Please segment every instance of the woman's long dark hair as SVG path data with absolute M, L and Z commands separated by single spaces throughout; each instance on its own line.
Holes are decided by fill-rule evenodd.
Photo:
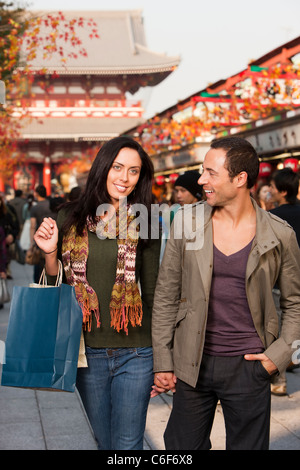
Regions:
M 126 148 L 130 148 L 137 151 L 141 159 L 142 165 L 139 179 L 134 191 L 128 196 L 128 201 L 132 204 L 138 203 L 146 206 L 149 214 L 151 213 L 152 193 L 152 180 L 154 172 L 153 165 L 151 159 L 138 142 L 128 137 L 123 136 L 114 138 L 103 144 L 96 157 L 89 173 L 85 188 L 79 199 L 72 202 L 67 203 L 68 213 L 67 217 L 62 227 L 62 232 L 67 232 L 73 224 L 77 227 L 77 233 L 81 235 L 86 222 L 87 216 L 94 218 L 96 215 L 96 211 L 99 205 L 106 203 L 111 203 L 111 199 L 107 191 L 107 179 L 108 173 L 114 161 L 121 149 Z

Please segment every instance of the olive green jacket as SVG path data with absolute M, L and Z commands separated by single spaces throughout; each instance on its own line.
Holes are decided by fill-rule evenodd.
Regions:
M 196 386 L 203 351 L 213 268 L 212 208 L 206 202 L 200 202 L 190 209 L 198 246 L 188 231 L 182 236 L 178 237 L 178 230 L 180 211 L 176 214 L 162 263 L 156 287 L 152 317 L 152 334 L 154 358 L 154 371 L 173 371 L 178 378 L 192 386 Z M 256 233 L 247 263 L 245 284 L 247 297 L 255 328 L 265 347 L 265 353 L 276 365 L 279 371 L 283 371 L 291 359 L 293 342 L 300 339 L 300 252 L 294 231 L 286 222 L 263 210 L 253 201 L 256 212 Z M 279 338 L 278 318 L 273 298 L 272 289 L 277 279 L 281 293 L 282 326 Z

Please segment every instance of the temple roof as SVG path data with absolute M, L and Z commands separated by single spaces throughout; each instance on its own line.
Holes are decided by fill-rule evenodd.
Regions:
M 180 56 L 170 57 L 163 53 L 157 53 L 152 51 L 147 47 L 141 10 L 125 11 L 63 11 L 64 16 L 68 19 L 76 18 L 93 19 L 97 25 L 99 38 L 89 39 L 90 29 L 77 28 L 77 33 L 82 40 L 83 46 L 87 52 L 86 57 L 80 55 L 76 58 L 68 58 L 65 66 L 61 64 L 57 56 L 43 61 L 41 50 L 33 62 L 31 68 L 37 70 L 46 66 L 50 73 L 55 72 L 61 74 L 89 74 L 106 75 L 125 74 L 129 75 L 136 74 L 143 74 L 162 73 L 162 80 L 178 66 L 180 61 Z M 48 11 L 31 12 L 42 16 L 48 13 L 55 13 Z
M 106 140 L 118 136 L 128 128 L 130 122 L 134 126 L 141 124 L 142 118 L 91 118 L 82 118 L 78 117 L 74 118 L 66 118 L 60 117 L 58 118 L 48 117 L 44 119 L 32 119 L 23 123 L 22 130 L 22 139 L 36 140 L 50 140 L 95 141 Z
M 283 52 L 285 53 L 286 58 L 292 57 L 295 53 L 299 52 L 300 42 L 300 35 L 292 40 L 272 50 L 266 54 L 255 60 L 251 61 L 250 65 L 256 65 L 260 66 L 262 65 L 266 66 L 274 59 L 275 63 L 279 61 Z

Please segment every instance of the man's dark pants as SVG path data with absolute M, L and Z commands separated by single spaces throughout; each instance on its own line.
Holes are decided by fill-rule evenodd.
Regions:
M 267 450 L 269 446 L 270 416 L 270 406 L 271 402 L 270 387 L 271 377 L 259 361 L 246 361 L 243 356 L 221 357 L 204 355 L 202 361 L 196 389 L 178 379 L 176 386 L 176 392 L 173 396 L 173 407 L 164 437 L 167 450 L 207 450 L 211 449 L 210 435 L 216 407 L 219 399 L 222 406 L 226 430 L 226 450 Z

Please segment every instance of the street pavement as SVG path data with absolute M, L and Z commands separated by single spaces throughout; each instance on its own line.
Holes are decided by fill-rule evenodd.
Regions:
M 71 393 L 40 391 L 0 386 L 0 450 L 97 450 L 93 434 L 77 392 Z M 288 396 L 282 397 L 272 396 L 271 429 L 271 450 L 300 450 L 300 367 L 287 373 L 288 389 Z M 167 394 L 163 394 L 150 400 L 144 443 L 144 450 L 164 450 L 163 435 L 172 407 L 172 397 Z M 10 293 L 14 285 L 26 286 L 33 281 L 33 268 L 28 265 L 21 265 L 12 260 L 11 269 L 13 279 L 8 281 Z M 225 450 L 225 429 L 221 406 L 218 404 L 211 436 L 212 450 Z M 6 304 L 0 312 L 0 341 L 5 341 L 8 322 L 10 304 Z

